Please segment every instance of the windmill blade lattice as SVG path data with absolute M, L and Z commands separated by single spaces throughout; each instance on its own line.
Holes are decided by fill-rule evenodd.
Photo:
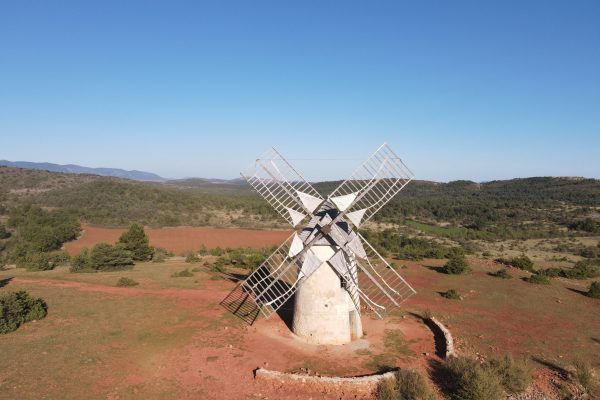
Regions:
M 391 149 L 387 144 L 383 144 L 345 181 L 334 190 L 329 197 L 357 228 L 367 221 L 411 181 L 414 175 L 402 161 Z
M 393 267 L 389 265 L 381 255 L 374 249 L 372 245 L 365 240 L 363 236 L 358 233 L 360 239 L 364 245 L 365 252 L 367 255 L 364 259 L 356 258 L 356 262 L 361 273 L 358 274 L 358 285 L 361 295 L 369 309 L 381 318 L 392 309 L 397 307 L 416 292 Z
M 273 147 L 256 160 L 253 170 L 241 174 L 255 191 L 260 195 L 285 219 L 293 226 L 298 225 L 306 216 L 311 215 L 323 200 L 322 196 L 315 190 L 313 186 L 304 179 Z
M 269 202 L 292 226 L 296 226 L 308 216 L 312 217 L 300 232 L 294 233 L 224 299 L 222 305 L 251 324 L 261 312 L 267 318 L 291 300 L 301 285 L 311 277 L 315 271 L 325 265 L 331 267 L 333 278 L 339 277 L 337 289 L 331 286 L 331 290 L 345 290 L 349 301 L 360 316 L 361 308 L 367 308 L 381 318 L 416 292 L 379 254 L 359 233 L 352 230 L 350 223 L 357 228 L 368 220 L 412 179 L 413 174 L 385 143 L 357 169 L 349 179 L 340 184 L 326 200 L 273 148 L 257 160 L 253 171 L 242 175 L 257 192 Z M 312 279 L 312 282 L 321 282 L 324 274 Z

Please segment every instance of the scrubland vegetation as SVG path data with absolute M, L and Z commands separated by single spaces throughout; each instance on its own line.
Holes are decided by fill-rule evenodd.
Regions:
M 23 324 L 31 321 L 43 319 L 47 314 L 47 304 L 41 299 L 30 296 L 26 291 L 19 291 L 15 292 L 0 293 L 0 334 L 5 334 L 13 331 L 19 328 Z
M 463 181 L 441 184 L 417 181 L 408 186 L 397 199 L 382 209 L 375 222 L 360 232 L 401 273 L 417 276 L 414 261 L 429 260 L 419 268 L 440 279 L 429 302 L 450 309 L 478 301 L 478 318 L 492 318 L 484 312 L 504 306 L 507 285 L 520 286 L 522 290 L 550 298 L 543 308 L 533 310 L 531 316 L 546 312 L 548 304 L 564 307 L 566 289 L 560 285 L 567 279 L 570 300 L 595 305 L 600 295 L 600 282 L 591 280 L 600 277 L 600 256 L 599 229 L 600 181 L 586 179 L 549 178 L 532 178 L 481 184 Z M 7 264 L 15 264 L 27 276 L 52 276 L 63 271 L 74 280 L 91 281 L 119 287 L 144 286 L 149 278 L 142 270 L 149 269 L 165 276 L 158 286 L 191 287 L 227 277 L 226 272 L 242 273 L 256 269 L 274 249 L 226 248 L 202 248 L 184 254 L 186 260 L 164 271 L 156 272 L 173 255 L 168 250 L 151 248 L 143 226 L 205 225 L 266 227 L 285 226 L 266 203 L 240 184 L 205 184 L 191 180 L 156 184 L 90 176 L 78 176 L 0 168 L 0 269 Z M 441 369 L 451 380 L 436 383 L 450 399 L 493 399 L 520 392 L 531 382 L 531 364 L 521 359 L 504 358 L 480 360 L 462 357 L 443 363 Z M 14 291 L 1 296 L 0 332 L 9 332 L 28 321 L 41 319 L 46 313 L 45 301 Z M 379 389 L 378 399 L 430 399 L 433 394 L 426 377 L 415 371 L 405 369 Z M 100 243 L 71 257 L 60 247 L 79 236 L 81 223 L 130 227 L 115 243 Z M 592 367 L 584 361 L 575 364 L 572 379 L 590 393 L 595 381 Z M 392 366 L 397 358 L 387 351 L 373 358 L 373 369 Z M 70 272 L 107 272 L 102 274 L 69 274 L 59 265 L 69 265 Z M 316 184 L 326 194 L 336 183 Z M 522 301 L 535 309 L 538 298 L 532 297 Z M 590 339 L 586 337 L 577 345 L 584 349 Z M 572 324 L 577 330 L 586 324 L 580 321 Z M 480 291 L 475 281 L 487 281 Z M 454 300 L 463 298 L 461 302 L 447 301 L 439 296 Z M 130 294 L 138 290 L 118 290 Z M 482 259 L 488 264 L 481 268 Z

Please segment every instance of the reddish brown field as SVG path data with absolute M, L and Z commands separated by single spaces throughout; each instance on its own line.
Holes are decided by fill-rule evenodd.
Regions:
M 131 270 L 99 273 L 73 274 L 64 266 L 51 271 L 33 272 L 12 268 L 0 272 L 0 292 L 23 289 L 46 300 L 49 311 L 48 318 L 27 324 L 0 338 L 0 399 L 80 398 L 93 399 L 254 399 L 356 399 L 351 392 L 341 397 L 320 391 L 270 387 L 253 379 L 253 369 L 261 367 L 282 371 L 310 370 L 324 375 L 353 376 L 372 372 L 383 365 L 417 368 L 434 380 L 437 359 L 433 333 L 415 316 L 429 310 L 449 327 L 455 338 L 459 353 L 483 359 L 508 354 L 530 356 L 536 369 L 536 387 L 549 399 L 560 399 L 557 383 L 562 379 L 557 371 L 570 366 L 576 357 L 586 360 L 600 368 L 600 301 L 582 295 L 589 282 L 553 279 L 551 285 L 533 285 L 522 280 L 526 272 L 511 269 L 512 279 L 504 280 L 487 275 L 500 267 L 491 260 L 470 259 L 474 272 L 458 276 L 442 274 L 437 269 L 444 260 L 396 261 L 402 273 L 418 293 L 403 304 L 402 311 L 382 321 L 364 317 L 365 339 L 343 346 L 322 346 L 308 345 L 293 335 L 278 314 L 268 320 L 260 319 L 252 326 L 245 325 L 218 304 L 236 284 L 211 270 L 210 265 L 186 263 L 178 256 L 161 263 L 139 263 Z M 129 289 L 115 287 L 118 277 L 130 277 L 140 285 Z M 444 299 L 439 292 L 453 288 L 464 296 L 461 301 Z M 174 278 L 172 274 L 185 268 L 192 269 L 192 277 Z M 243 273 L 237 269 L 230 269 L 231 273 Z
M 230 228 L 193 227 L 173 227 L 175 228 L 146 229 L 152 246 L 164 248 L 176 254 L 180 254 L 189 251 L 196 251 L 203 245 L 209 248 L 217 247 L 226 248 L 244 247 L 261 248 L 280 244 L 292 233 L 288 231 L 268 230 L 257 230 Z M 103 228 L 84 225 L 81 237 L 77 240 L 66 244 L 65 249 L 72 255 L 77 253 L 86 247 L 90 248 L 99 242 L 115 243 L 125 229 L 109 228 Z

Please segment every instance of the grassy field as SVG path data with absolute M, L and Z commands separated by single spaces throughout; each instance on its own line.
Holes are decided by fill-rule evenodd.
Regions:
M 554 279 L 550 285 L 534 285 L 521 280 L 527 273 L 511 270 L 514 279 L 503 280 L 487 275 L 499 268 L 490 260 L 472 259 L 473 272 L 463 276 L 450 276 L 437 272 L 443 260 L 425 260 L 421 262 L 396 261 L 405 267 L 401 272 L 419 293 L 406 302 L 401 313 L 385 321 L 368 320 L 367 347 L 342 350 L 320 346 L 305 346 L 292 339 L 287 328 L 279 319 L 260 320 L 249 328 L 217 305 L 234 283 L 211 272 L 204 262 L 212 263 L 214 259 L 206 256 L 201 263 L 187 264 L 180 258 L 172 258 L 163 263 L 141 263 L 130 270 L 113 272 L 72 274 L 64 267 L 42 272 L 27 272 L 21 269 L 0 270 L 1 291 L 24 289 L 47 300 L 50 314 L 43 320 L 26 324 L 13 333 L 0 336 L 0 399 L 80 398 L 99 399 L 248 398 L 256 398 L 252 378 L 252 369 L 265 364 L 275 369 L 292 371 L 304 368 L 323 373 L 358 374 L 378 369 L 384 364 L 416 365 L 426 369 L 427 353 L 432 353 L 432 337 L 411 313 L 423 314 L 429 310 L 447 324 L 457 339 L 460 352 L 483 358 L 508 353 L 530 355 L 538 368 L 550 366 L 566 367 L 578 356 L 600 366 L 600 301 L 584 297 L 581 292 L 589 282 Z M 140 283 L 132 288 L 119 288 L 115 286 L 120 277 L 128 277 Z M 446 300 L 438 292 L 456 288 L 463 300 Z M 192 277 L 173 277 L 173 273 L 186 269 L 195 270 Z

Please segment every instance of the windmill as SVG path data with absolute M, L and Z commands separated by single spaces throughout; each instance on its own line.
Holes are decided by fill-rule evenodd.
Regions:
M 361 311 L 369 312 L 380 318 L 416 292 L 380 255 L 357 230 L 409 183 L 413 175 L 396 154 L 384 143 L 325 199 L 273 148 L 257 159 L 252 170 L 241 175 L 295 230 L 265 261 L 237 286 L 221 303 L 230 311 L 252 324 L 260 313 L 267 318 L 287 304 L 294 302 L 292 329 L 294 333 L 310 342 L 322 344 L 343 344 L 362 336 Z

